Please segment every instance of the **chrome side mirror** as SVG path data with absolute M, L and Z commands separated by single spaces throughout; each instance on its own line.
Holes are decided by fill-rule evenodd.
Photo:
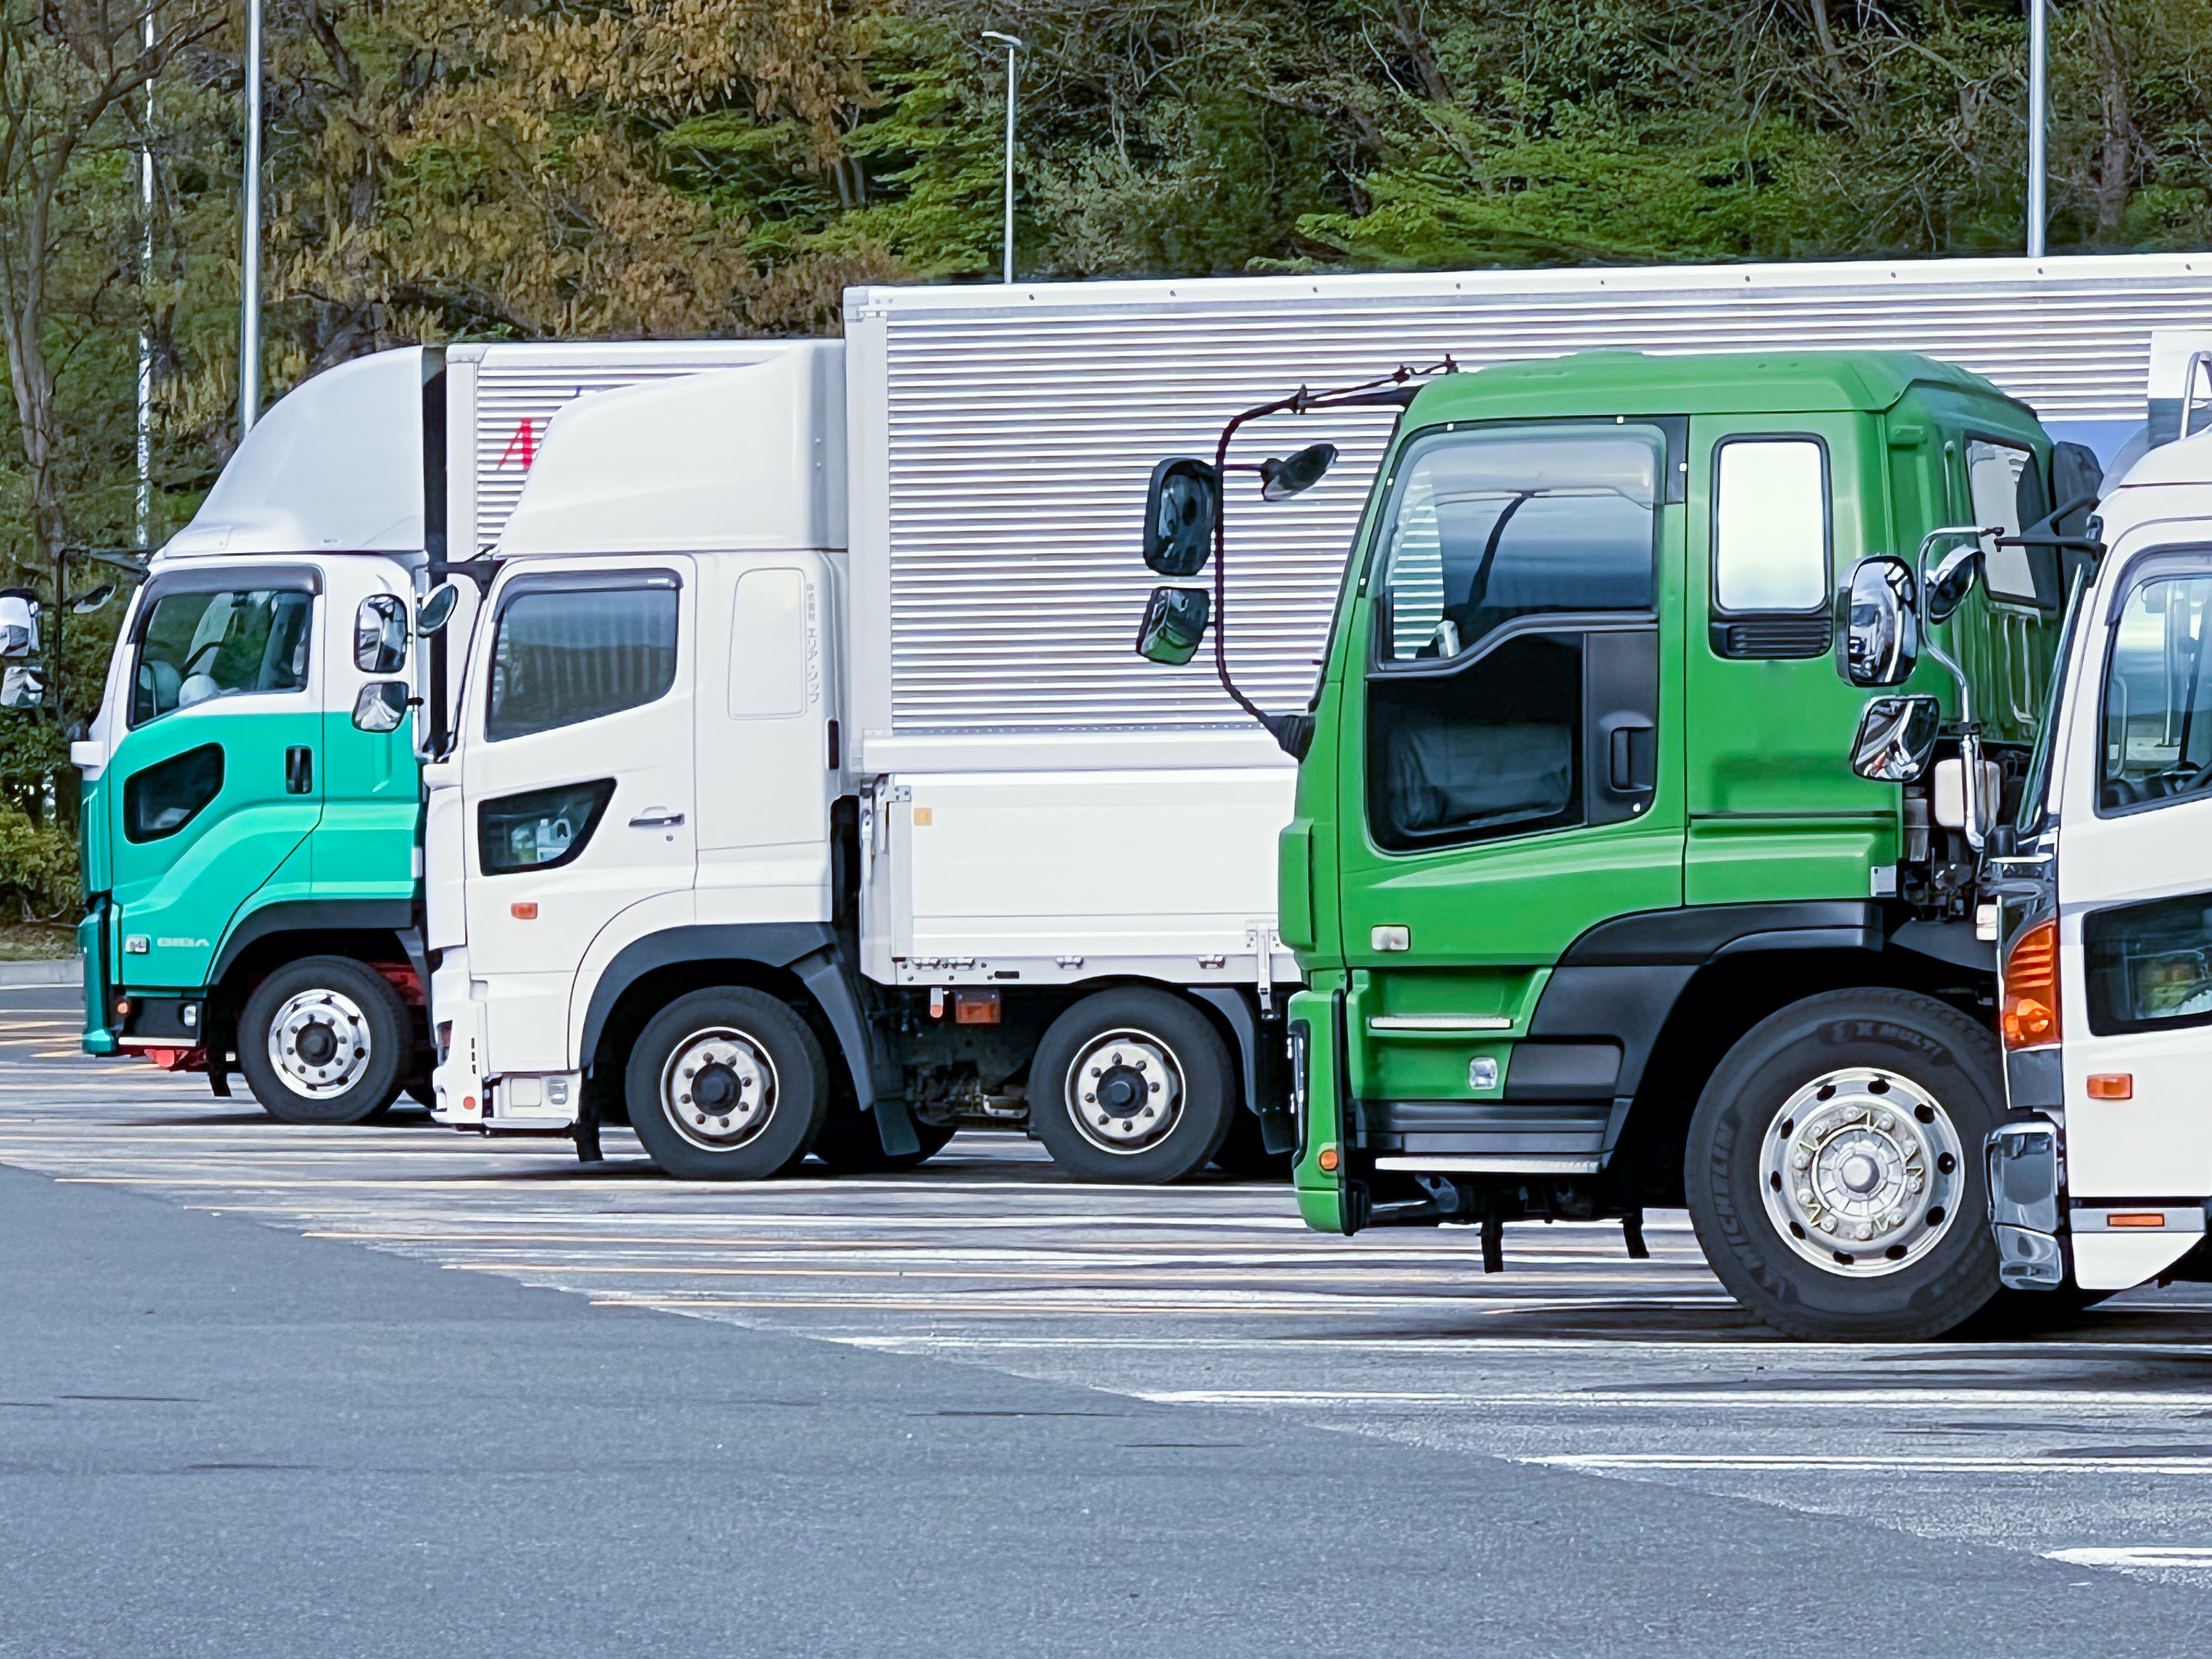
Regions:
M 1915 781 L 1925 773 L 1938 735 L 1941 708 L 1933 696 L 1874 697 L 1866 705 L 1853 745 L 1850 763 L 1854 774 L 1869 781 L 1899 783 Z
M 408 688 L 403 682 L 386 680 L 363 685 L 358 692 L 352 714 L 352 725 L 365 732 L 381 733 L 395 731 L 404 720 L 409 705 Z
M 1148 602 L 1135 647 L 1137 653 L 1149 660 L 1169 665 L 1180 665 L 1191 660 L 1202 641 L 1209 621 L 1211 596 L 1206 590 L 1164 587 L 1154 588 Z
M 1153 470 L 1148 492 L 1144 548 L 1145 563 L 1156 574 L 1177 579 L 1197 575 L 1211 556 L 1221 507 L 1221 476 L 1212 465 L 1198 459 L 1179 458 L 1160 461 Z
M 424 599 L 417 611 L 416 627 L 418 636 L 429 637 L 442 630 L 449 622 L 460 597 L 458 586 L 447 581 L 434 590 Z
M 1863 558 L 1852 568 L 1842 597 L 1844 611 L 1838 667 L 1850 684 L 1869 688 L 1898 685 L 1911 677 L 1918 660 L 1919 638 L 1913 575 L 1903 560 L 1887 555 Z
M 408 636 L 406 606 L 399 599 L 387 594 L 375 594 L 362 600 L 356 612 L 354 662 L 357 669 L 365 673 L 382 675 L 398 672 L 405 660 Z

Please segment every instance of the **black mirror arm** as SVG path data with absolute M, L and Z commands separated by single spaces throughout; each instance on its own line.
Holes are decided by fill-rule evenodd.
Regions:
M 1388 375 L 1340 390 L 1314 393 L 1303 384 L 1292 395 L 1241 411 L 1226 422 L 1217 445 L 1215 468 L 1224 477 L 1230 469 L 1226 457 L 1235 434 L 1245 423 L 1276 413 L 1302 414 L 1320 409 L 1379 404 L 1408 405 L 1418 388 L 1410 382 L 1435 374 L 1456 372 L 1457 366 L 1448 355 L 1438 365 L 1419 370 L 1402 365 Z M 1213 527 L 1214 573 L 1212 627 L 1217 675 L 1225 692 L 1237 705 L 1271 734 L 1287 754 L 1302 760 L 1310 745 L 1314 725 L 1310 714 L 1271 715 L 1254 703 L 1234 683 L 1227 666 L 1225 639 L 1225 526 L 1227 492 L 1223 490 Z
M 2051 546 L 2064 550 L 2078 550 L 2101 556 L 2106 550 L 2104 543 L 2094 538 L 2066 536 L 2057 532 L 2058 522 L 2084 509 L 2096 505 L 2100 498 L 2094 491 L 2077 495 L 2014 536 L 1997 537 L 1993 544 L 1999 546 Z

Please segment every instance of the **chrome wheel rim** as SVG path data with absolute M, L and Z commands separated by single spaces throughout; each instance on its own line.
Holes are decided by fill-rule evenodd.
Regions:
M 1910 1078 L 1879 1067 L 1846 1067 L 1819 1076 L 1794 1092 L 1772 1115 L 1761 1146 L 1760 1188 L 1768 1218 L 1780 1237 L 1800 1257 L 1838 1278 L 1877 1278 L 1902 1271 L 1930 1252 L 1957 1223 L 1966 1179 L 1966 1157 L 1958 1129 L 1939 1101 Z
M 1095 1037 L 1083 1047 L 1068 1069 L 1063 1100 L 1071 1120 L 1089 1145 L 1111 1155 L 1127 1157 L 1147 1152 L 1170 1136 L 1180 1121 L 1186 1092 L 1184 1075 L 1171 1046 L 1158 1036 L 1137 1028 L 1118 1028 Z
M 272 1018 L 266 1036 L 267 1054 L 276 1075 L 292 1093 L 310 1100 L 330 1100 L 349 1092 L 368 1070 L 374 1054 L 370 1027 L 360 1006 L 346 995 L 323 988 L 298 993 L 282 1004 Z
M 693 1033 L 677 1046 L 662 1068 L 658 1097 L 665 1120 L 692 1146 L 711 1152 L 728 1152 L 749 1144 L 762 1133 L 774 1115 L 778 1092 L 779 1075 L 765 1048 L 749 1035 L 733 1028 L 716 1027 Z

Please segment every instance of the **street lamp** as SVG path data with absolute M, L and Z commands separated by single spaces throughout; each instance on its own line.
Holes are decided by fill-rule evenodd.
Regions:
M 1006 53 L 1006 104 L 1005 153 L 1003 255 L 1003 282 L 1010 286 L 1014 281 L 1014 149 L 1016 123 L 1017 71 L 1018 54 L 1026 50 L 1026 44 L 1017 36 L 996 31 L 984 31 L 981 39 L 1004 47 Z
M 246 0 L 246 119 L 244 156 L 240 355 L 240 432 L 242 440 L 258 417 L 260 332 L 261 193 L 263 104 L 262 46 L 262 0 Z
M 2029 139 L 2026 252 L 2030 258 L 2043 258 L 2045 249 L 2047 212 L 2047 64 L 2048 0 L 2028 0 L 2029 27 Z

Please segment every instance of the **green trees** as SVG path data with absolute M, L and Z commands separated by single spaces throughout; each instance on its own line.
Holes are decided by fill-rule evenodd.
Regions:
M 2026 28 L 2020 0 L 269 0 L 268 394 L 358 352 L 412 339 L 833 330 L 842 288 L 856 281 L 984 280 L 998 264 L 1001 61 L 977 40 L 987 27 L 1024 34 L 1019 265 L 1039 278 L 1542 263 L 1922 256 L 2017 250 L 2022 239 Z M 143 46 L 139 6 L 0 0 L 0 301 L 18 429 L 0 461 L 0 583 L 88 585 L 88 551 L 135 544 L 133 392 L 140 329 L 155 344 L 156 542 L 185 520 L 233 446 L 242 25 L 229 0 L 155 0 L 155 48 Z M 2053 250 L 2203 246 L 2212 234 L 2212 0 L 2059 0 L 2053 11 Z M 73 623 L 62 720 L 85 715 L 108 612 Z M 135 145 L 158 157 L 153 262 L 142 269 Z

